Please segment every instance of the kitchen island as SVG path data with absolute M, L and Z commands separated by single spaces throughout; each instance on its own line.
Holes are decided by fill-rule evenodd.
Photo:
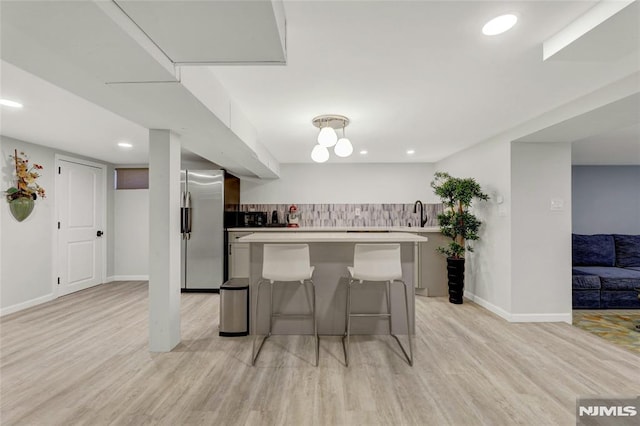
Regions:
M 347 267 L 353 264 L 354 245 L 358 243 L 399 243 L 401 247 L 401 257 L 403 277 L 411 289 L 417 275 L 418 243 L 428 242 L 428 238 L 410 232 L 373 232 L 369 231 L 351 232 L 302 232 L 279 232 L 271 230 L 267 232 L 255 232 L 237 239 L 240 242 L 249 244 L 249 280 L 251 291 L 251 313 L 255 312 L 257 284 L 261 277 L 263 250 L 264 244 L 275 243 L 300 243 L 309 244 L 311 265 L 315 266 L 313 278 L 316 287 L 318 332 L 324 335 L 343 335 L 345 324 L 346 288 L 349 277 Z M 276 284 L 274 295 L 274 312 L 292 314 L 308 312 L 310 301 L 302 286 L 294 284 Z M 386 310 L 383 283 L 363 286 L 353 290 L 352 306 L 354 311 L 375 313 Z M 404 295 L 400 285 L 393 285 L 391 295 L 391 305 L 392 315 L 399 318 L 394 324 L 394 334 L 406 334 L 404 315 Z M 312 329 L 310 321 L 281 318 L 274 322 L 273 333 L 278 334 L 311 334 Z M 385 319 L 366 318 L 352 321 L 352 334 L 387 334 L 389 329 Z M 263 291 L 260 300 L 260 317 L 257 322 L 259 335 L 267 332 L 269 323 L 268 312 L 269 297 L 267 291 Z M 410 295 L 410 307 L 411 328 L 414 329 L 414 291 Z M 251 333 L 255 334 L 256 330 L 251 329 Z
M 313 232 L 321 233 L 344 232 L 399 232 L 410 233 L 427 237 L 427 241 L 418 242 L 418 268 L 417 277 L 414 281 L 416 293 L 424 296 L 437 297 L 448 295 L 447 280 L 446 258 L 436 251 L 436 247 L 447 245 L 449 240 L 441 234 L 439 227 L 376 226 L 342 227 L 308 227 L 292 228 L 275 227 L 259 227 L 231 228 L 227 229 L 228 234 L 229 278 L 249 278 L 249 244 L 240 240 L 244 236 L 257 232 L 262 233 L 288 233 Z

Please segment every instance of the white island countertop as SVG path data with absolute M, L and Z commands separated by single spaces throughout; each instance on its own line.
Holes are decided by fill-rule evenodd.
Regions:
M 258 232 L 238 238 L 238 242 L 259 243 L 313 243 L 317 242 L 350 243 L 396 243 L 427 242 L 429 238 L 411 233 L 403 232 L 299 232 L 295 233 L 287 232 Z M 297 228 L 299 230 L 305 228 Z
M 398 226 L 360 227 L 327 227 L 263 227 L 241 228 L 228 228 L 227 231 L 236 232 L 392 232 L 425 233 L 440 232 L 440 227 L 402 227 Z

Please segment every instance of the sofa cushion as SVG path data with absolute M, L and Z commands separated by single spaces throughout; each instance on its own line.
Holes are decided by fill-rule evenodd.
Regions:
M 573 265 L 598 266 L 615 266 L 615 253 L 614 236 L 605 234 L 588 235 L 572 234 L 572 255 Z
M 600 290 L 601 286 L 600 278 L 596 275 L 580 274 L 574 274 L 572 277 L 572 290 Z
M 626 235 L 614 234 L 616 258 L 616 266 L 623 267 L 640 267 L 640 235 Z
M 612 267 L 582 266 L 578 267 L 574 267 L 573 270 L 579 272 L 600 276 L 601 288 L 604 290 L 631 290 L 640 287 L 640 271 L 637 271 L 629 269 Z
M 600 290 L 572 290 L 572 305 L 573 309 L 599 309 L 601 305 L 601 301 Z
M 638 267 L 626 267 L 625 269 L 635 270 L 636 271 L 640 271 L 640 266 L 636 266 Z
M 640 309 L 640 300 L 638 299 L 636 291 L 601 291 L 601 309 Z

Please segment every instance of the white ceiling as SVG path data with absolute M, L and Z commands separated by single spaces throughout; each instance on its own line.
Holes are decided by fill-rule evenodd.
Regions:
M 14 138 L 102 160 L 117 165 L 144 164 L 148 163 L 148 133 L 147 129 L 8 63 L 0 61 L 0 97 L 18 101 L 24 105 L 22 109 L 17 109 L 4 107 L 0 107 L 0 134 Z M 201 162 L 206 160 L 194 153 L 182 148 L 182 161 Z M 118 148 L 118 142 L 126 142 L 132 144 L 132 148 Z
M 230 105 L 227 97 L 227 111 L 233 111 L 232 119 L 224 121 L 218 116 L 181 82 L 181 71 L 147 34 L 112 1 L 81 1 L 71 2 L 49 1 L 1 1 L 0 26 L 2 59 L 148 129 L 168 129 L 177 134 L 185 148 L 236 173 L 250 176 L 277 177 L 279 165 L 255 138 L 251 139 L 255 132 L 237 107 Z M 251 12 L 265 4 L 265 0 L 246 2 L 237 2 L 237 6 L 247 12 L 247 16 L 256 17 Z M 274 6 L 274 13 L 261 13 L 262 29 L 279 26 Z M 200 48 L 210 50 L 207 58 L 215 58 L 217 46 L 202 38 Z M 200 12 L 199 2 L 179 2 L 195 16 Z M 166 2 L 142 2 L 150 12 L 162 8 Z M 240 31 L 245 15 L 236 13 L 237 22 L 236 31 Z M 211 88 L 207 81 L 191 81 L 197 87 Z M 206 21 L 194 17 L 192 25 L 205 26 Z M 246 57 L 242 45 L 238 45 L 237 53 L 241 59 Z M 206 28 L 195 27 L 193 31 L 206 33 Z M 230 30 L 229 40 L 232 44 L 236 34 Z M 164 27 L 174 31 L 171 20 Z M 128 157 L 123 155 L 122 162 L 127 162 Z M 212 78 L 211 73 L 203 69 Z
M 257 131 L 258 139 L 280 162 L 307 162 L 318 131 L 310 123 L 314 116 L 327 113 L 347 115 L 352 122 L 346 131 L 356 150 L 349 159 L 331 158 L 330 162 L 432 162 L 493 136 L 624 77 L 640 69 L 640 56 L 637 51 L 603 61 L 542 61 L 542 43 L 594 5 L 594 1 L 530 1 L 528 2 L 340 1 L 284 1 L 287 21 L 287 66 L 222 66 L 211 68 L 232 99 L 239 106 Z M 128 120 L 3 62 L 1 88 L 2 95 L 24 100 L 25 108 L 17 112 L 1 108 L 1 134 L 117 163 L 138 163 L 147 161 L 147 133 L 144 125 L 152 121 L 141 112 L 164 99 L 168 107 L 172 101 L 167 90 L 149 101 L 124 106 L 137 86 L 110 86 L 110 97 L 122 90 L 123 96 L 111 99 L 108 108 L 126 116 Z M 486 20 L 505 12 L 517 13 L 519 21 L 512 31 L 490 39 L 479 32 Z M 67 75 L 76 70 L 50 56 L 50 67 L 33 68 L 56 73 L 58 81 L 80 80 L 89 88 L 90 74 Z M 115 73 L 122 73 L 122 81 L 144 79 L 146 74 L 134 75 L 125 57 L 121 63 L 112 63 L 92 84 L 103 85 Z M 638 133 L 619 131 L 617 147 L 632 149 Z M 135 142 L 135 151 L 121 153 L 114 144 L 123 138 Z M 125 51 L 137 58 L 133 70 L 141 70 L 146 62 L 133 46 Z M 84 70 L 107 59 L 89 51 Z M 75 60 L 81 56 L 65 43 L 64 53 Z M 97 40 L 111 43 L 112 25 Z M 162 125 L 162 117 L 173 123 L 165 110 L 152 125 Z M 85 22 L 88 40 L 98 31 Z M 56 46 L 55 41 L 29 40 L 44 46 Z M 90 8 L 83 2 L 73 22 L 82 21 L 82 7 Z M 22 18 L 33 25 L 32 8 Z M 596 144 L 595 139 L 587 138 L 580 147 Z M 416 149 L 416 155 L 406 156 L 405 150 Z M 357 155 L 360 149 L 368 149 L 368 156 Z M 155 67 L 162 79 L 163 67 Z M 92 99 L 89 89 L 83 96 Z M 590 155 L 586 149 L 580 158 Z M 612 149 L 594 154 L 600 156 Z
M 595 135 L 572 142 L 572 163 L 578 165 L 640 165 L 640 124 L 636 124 L 631 126 L 621 128 L 604 133 Z
M 99 159 L 116 164 L 144 164 L 148 162 L 148 130 L 143 127 L 18 68 L 2 60 L 0 78 L 0 97 L 18 101 L 25 106 L 20 110 L 6 107 L 0 107 L 0 131 L 2 135 L 50 147 Z M 130 142 L 134 148 L 124 150 L 118 147 L 117 142 Z
M 367 161 L 374 162 L 435 161 L 504 131 L 632 72 L 640 63 L 637 51 L 620 59 L 597 62 L 542 62 L 542 43 L 595 4 L 589 1 L 487 2 L 306 2 L 285 2 L 288 27 L 288 63 L 286 67 L 213 67 L 215 74 L 239 104 L 257 129 L 259 138 L 281 162 L 311 162 L 309 157 L 317 132 L 310 120 L 318 114 L 341 114 L 351 118 L 347 133 L 355 148 L 355 155 L 345 160 L 331 156 L 331 162 Z M 517 13 L 520 21 L 510 32 L 491 38 L 482 35 L 480 30 L 487 20 L 505 12 Z M 416 155 L 406 156 L 406 149 L 416 149 Z M 365 157 L 356 154 L 363 149 L 369 151 Z
M 280 27 L 272 25 L 270 18 L 277 14 L 276 6 L 269 1 L 259 0 L 225 1 L 166 1 L 144 2 L 137 0 L 115 0 L 116 4 L 139 26 L 174 63 L 190 63 L 225 62 L 229 63 L 258 62 L 269 64 L 286 62 L 286 54 L 281 43 Z

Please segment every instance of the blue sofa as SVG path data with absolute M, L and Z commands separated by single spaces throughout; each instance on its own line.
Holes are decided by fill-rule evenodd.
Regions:
M 573 274 L 572 281 L 573 309 L 640 309 L 640 302 L 636 289 L 640 288 L 640 235 L 599 234 L 595 235 L 586 235 L 572 234 L 572 243 Z

